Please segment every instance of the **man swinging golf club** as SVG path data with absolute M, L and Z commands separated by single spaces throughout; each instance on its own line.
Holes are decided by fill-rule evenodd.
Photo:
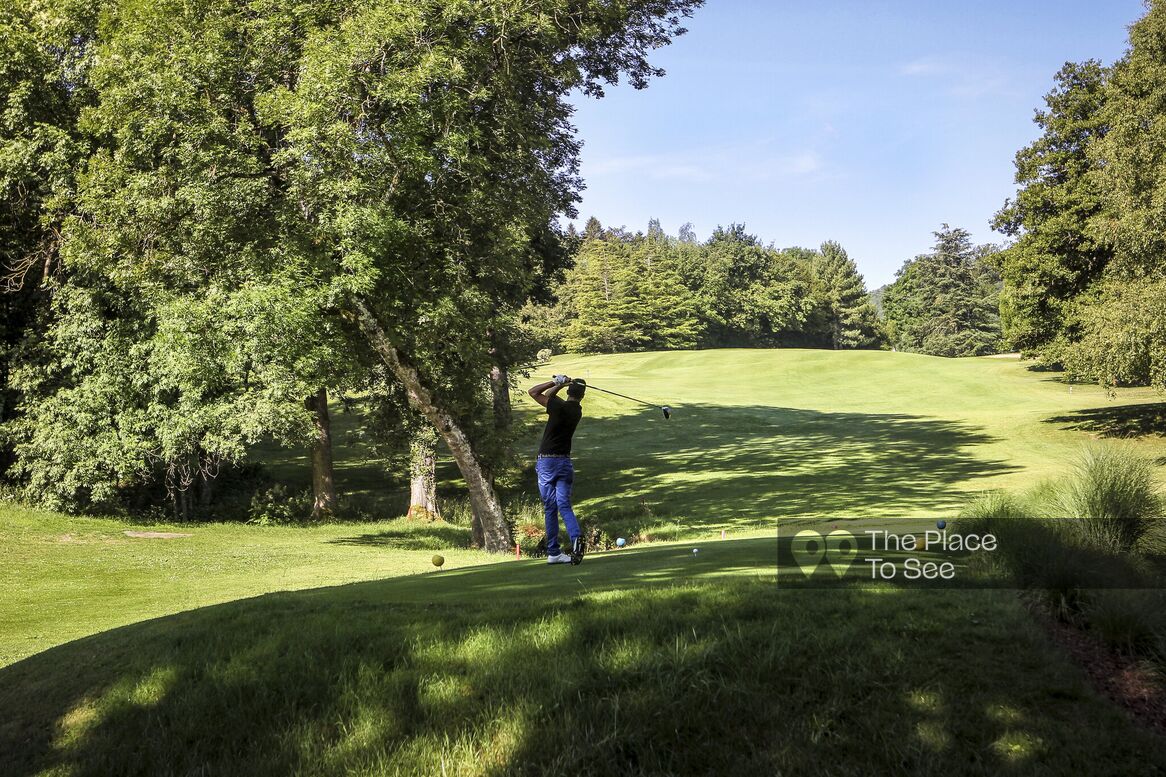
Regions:
M 546 408 L 548 418 L 538 453 L 536 468 L 539 489 L 544 508 L 548 564 L 570 563 L 578 565 L 583 559 L 585 545 L 577 519 L 572 509 L 570 500 L 574 477 L 573 465 L 570 457 L 572 436 L 582 416 L 581 401 L 586 391 L 586 382 L 579 377 L 573 381 L 565 375 L 556 375 L 552 380 L 532 387 L 528 392 L 533 399 Z M 562 554 L 558 539 L 560 513 L 572 543 L 569 554 Z M 560 399 L 556 394 L 567 385 L 567 400 Z

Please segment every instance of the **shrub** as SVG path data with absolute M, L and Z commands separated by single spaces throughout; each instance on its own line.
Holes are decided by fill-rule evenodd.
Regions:
M 511 523 L 514 539 L 519 545 L 524 555 L 537 556 L 545 555 L 545 526 L 542 502 L 526 495 L 522 495 L 507 502 L 504 506 L 505 512 Z
M 602 551 L 612 549 L 615 545 L 614 539 L 606 532 L 597 528 L 589 532 L 585 532 L 587 551 Z
M 1083 540 L 1094 547 L 1124 552 L 1133 550 L 1161 520 L 1163 504 L 1157 488 L 1151 463 L 1128 449 L 1116 446 L 1088 448 L 1077 461 L 1072 475 L 1061 485 L 1054 505 L 1062 516 L 1079 519 L 1071 522 L 1079 528 Z
M 998 540 L 996 551 L 978 554 L 971 560 L 972 569 L 983 574 L 1008 577 L 1019 587 L 1037 591 L 1054 612 L 1063 619 L 1073 619 L 1080 615 L 1089 599 L 1088 590 L 1093 589 L 1135 588 L 1143 584 L 1144 577 L 1137 560 L 1109 545 L 1099 544 L 1078 529 L 1079 523 L 1042 517 L 1033 502 L 1007 494 L 989 494 L 969 506 L 956 521 L 960 533 L 994 534 Z
M 248 514 L 248 523 L 260 525 L 272 525 L 305 522 L 310 518 L 314 499 L 310 490 L 292 491 L 282 484 L 276 484 L 270 488 L 256 493 L 252 498 Z
M 1091 631 L 1113 648 L 1130 653 L 1161 653 L 1161 635 L 1166 633 L 1166 622 L 1162 616 L 1163 595 L 1161 591 L 1146 591 L 1112 590 L 1114 591 L 1096 591 L 1084 611 L 1084 617 Z
M 515 526 L 514 537 L 515 541 L 519 545 L 524 556 L 538 557 L 546 554 L 545 528 L 542 522 L 525 520 L 520 522 Z

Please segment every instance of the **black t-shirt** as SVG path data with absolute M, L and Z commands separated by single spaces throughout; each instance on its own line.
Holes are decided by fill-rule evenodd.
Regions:
M 566 401 L 556 396 L 552 396 L 548 400 L 546 408 L 548 419 L 539 449 L 539 454 L 552 454 L 569 455 L 571 451 L 571 444 L 572 436 L 581 418 L 582 412 L 580 403 L 576 401 Z

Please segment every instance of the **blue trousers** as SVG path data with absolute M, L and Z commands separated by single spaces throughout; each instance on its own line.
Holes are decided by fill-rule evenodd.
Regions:
M 561 550 L 558 539 L 559 529 L 559 515 L 561 514 L 569 536 L 573 540 L 582 534 L 570 501 L 574 477 L 573 465 L 569 458 L 538 458 L 536 462 L 536 470 L 540 495 L 544 506 L 546 537 L 546 551 L 549 556 L 557 555 Z

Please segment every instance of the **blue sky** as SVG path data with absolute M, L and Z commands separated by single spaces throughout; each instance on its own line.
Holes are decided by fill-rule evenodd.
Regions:
M 582 171 L 586 183 L 579 221 L 594 214 L 606 225 L 642 230 L 654 216 L 671 235 L 689 220 L 702 240 L 719 224 L 743 222 L 766 243 L 815 247 L 828 238 L 843 243 L 872 289 L 891 280 L 903 261 L 928 250 L 942 222 L 969 229 L 977 242 L 1002 242 L 988 225 L 993 214 L 1014 191 L 1012 156 L 1038 134 L 1031 118 L 1063 62 L 1096 58 L 1109 65 L 1126 50 L 1128 25 L 1145 13 L 1141 0 L 988 0 L 984 2 L 829 0 L 819 2 L 712 0 L 688 22 L 689 32 L 653 57 L 668 73 L 642 92 L 626 87 L 610 89 L 603 101 L 578 97 L 575 121 L 583 140 Z

